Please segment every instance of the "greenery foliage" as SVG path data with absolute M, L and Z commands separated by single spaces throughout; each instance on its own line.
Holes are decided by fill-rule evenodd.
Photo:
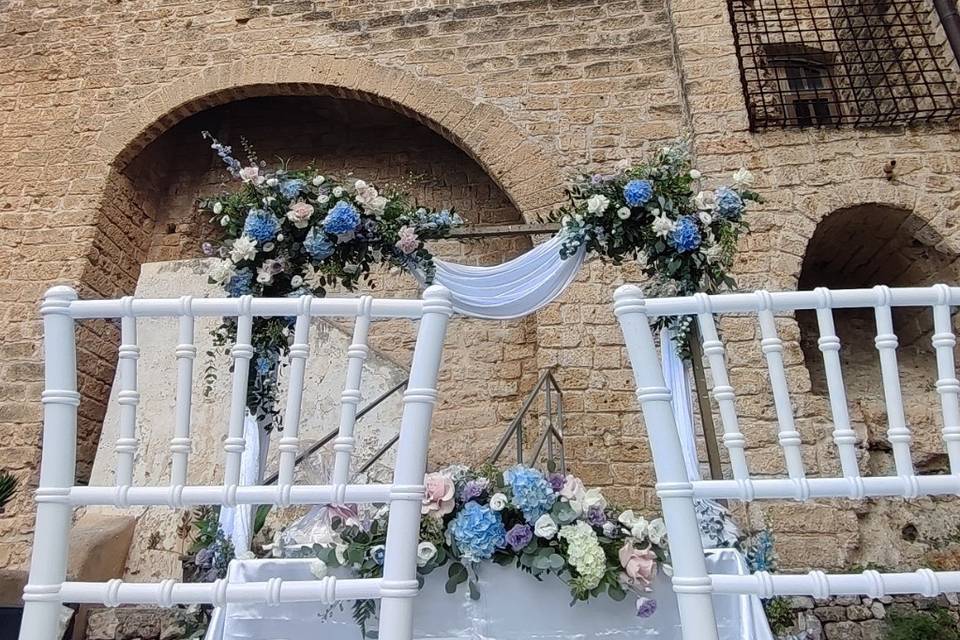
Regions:
M 943 608 L 935 608 L 928 612 L 919 612 L 915 614 L 902 614 L 894 610 L 890 611 L 886 628 L 883 635 L 884 640 L 960 640 L 960 630 L 957 623 L 951 616 L 949 611 Z

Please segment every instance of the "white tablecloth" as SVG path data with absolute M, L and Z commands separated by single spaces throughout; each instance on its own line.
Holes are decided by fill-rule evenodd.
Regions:
M 608 640 L 649 639 L 680 640 L 679 618 L 675 598 L 666 575 L 659 575 L 652 595 L 658 602 L 657 611 L 650 618 L 638 618 L 635 613 L 635 600 L 631 597 L 618 603 L 605 596 L 571 606 L 567 586 L 551 575 L 541 582 L 512 566 L 502 567 L 492 563 L 483 563 L 479 570 L 481 599 L 470 600 L 464 584 L 454 596 L 443 591 L 447 572 L 443 567 L 428 575 L 423 588 L 415 602 L 415 638 L 442 640 L 558 640 L 602 638 Z M 217 610 L 205 640 L 361 640 L 359 630 L 351 616 L 351 601 L 332 608 L 315 603 L 296 603 L 277 606 L 233 604 Z M 759 600 L 755 597 L 720 595 L 714 597 L 722 640 L 773 640 Z M 262 581 L 279 576 L 285 580 L 312 580 L 308 560 L 242 560 L 231 562 L 228 579 L 233 582 Z M 708 551 L 708 567 L 711 572 L 739 574 L 747 571 L 742 556 L 733 549 Z

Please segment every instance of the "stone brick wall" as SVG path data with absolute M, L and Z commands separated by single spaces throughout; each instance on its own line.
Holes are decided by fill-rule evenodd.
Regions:
M 904 285 L 951 273 L 960 245 L 956 213 L 960 206 L 960 137 L 950 125 L 898 129 L 749 132 L 726 5 L 720 0 L 527 0 L 496 2 L 472 0 L 252 1 L 154 2 L 17 0 L 0 12 L 0 298 L 3 304 L 0 421 L 7 437 L 0 451 L 0 467 L 11 469 L 28 485 L 36 480 L 40 380 L 37 301 L 50 282 L 74 282 L 84 295 L 113 296 L 131 292 L 141 263 L 194 255 L 204 227 L 189 208 L 193 197 L 219 182 L 215 160 L 195 136 L 203 125 L 233 142 L 246 133 L 268 161 L 275 154 L 342 170 L 352 166 L 376 179 L 395 181 L 410 171 L 428 176 L 412 188 L 425 201 L 454 203 L 474 222 L 530 221 L 561 201 L 564 175 L 580 169 L 608 168 L 621 158 L 636 158 L 682 132 L 690 134 L 700 169 L 718 176 L 745 165 L 755 173 L 768 204 L 750 214 L 753 233 L 744 240 L 736 270 L 742 287 L 792 288 L 844 269 L 804 262 L 819 224 L 836 211 L 867 205 L 910 212 L 878 247 L 875 256 L 902 255 L 887 274 Z M 621 503 L 654 510 L 653 472 L 644 429 L 637 416 L 627 362 L 610 304 L 614 286 L 640 277 L 634 265 L 618 268 L 591 261 L 566 293 L 534 318 L 504 324 L 458 321 L 452 334 L 443 383 L 448 410 L 438 415 L 438 431 L 447 437 L 435 463 L 485 451 L 541 369 L 555 365 L 566 394 L 567 454 L 573 469 Z M 782 566 L 908 561 L 923 557 L 960 523 L 960 515 L 932 519 L 929 502 L 890 508 L 786 505 L 751 507 L 745 521 L 775 528 Z M 781 472 L 771 404 L 754 326 L 736 320 L 723 325 L 752 465 L 758 474 Z M 779 323 L 809 471 L 836 469 L 827 405 L 805 352 L 803 325 L 786 316 Z M 115 338 L 109 325 L 91 325 L 81 331 L 81 452 L 89 465 L 112 374 Z M 32 525 L 29 491 L 21 491 L 0 522 L 0 568 L 23 565 Z M 440 246 L 442 253 L 478 263 L 497 262 L 527 249 L 526 240 Z M 860 434 L 884 422 L 866 405 L 853 409 Z M 888 458 L 880 445 L 863 447 L 863 468 L 881 468 Z M 378 282 L 393 295 L 413 293 L 409 282 L 378 273 Z M 378 340 L 382 350 L 409 339 L 385 326 Z M 935 424 L 928 417 L 922 442 L 936 444 Z M 890 159 L 898 160 L 891 181 L 882 170 Z M 937 268 L 915 271 L 914 264 L 933 260 Z M 825 235 L 840 237 L 842 224 Z
M 790 608 L 796 618 L 793 630 L 808 640 L 884 640 L 887 627 L 892 616 L 932 615 L 934 611 L 942 610 L 955 622 L 960 624 L 960 603 L 955 594 L 948 594 L 933 598 L 898 596 L 885 596 L 881 598 L 838 597 L 827 600 L 817 600 L 807 597 L 788 598 Z

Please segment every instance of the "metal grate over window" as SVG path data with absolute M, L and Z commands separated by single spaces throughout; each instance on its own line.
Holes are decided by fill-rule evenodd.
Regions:
M 773 128 L 843 126 L 879 127 L 947 119 L 960 115 L 960 97 L 955 73 L 948 67 L 950 53 L 936 36 L 937 17 L 926 0 L 728 0 L 751 127 L 753 131 Z

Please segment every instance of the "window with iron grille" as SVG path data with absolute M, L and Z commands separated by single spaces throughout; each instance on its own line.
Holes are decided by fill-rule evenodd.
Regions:
M 949 66 L 949 54 L 935 34 L 937 19 L 925 0 L 728 0 L 741 72 L 741 78 L 752 130 L 788 127 L 820 127 L 849 125 L 867 127 L 890 126 L 960 117 L 960 93 L 957 76 Z

